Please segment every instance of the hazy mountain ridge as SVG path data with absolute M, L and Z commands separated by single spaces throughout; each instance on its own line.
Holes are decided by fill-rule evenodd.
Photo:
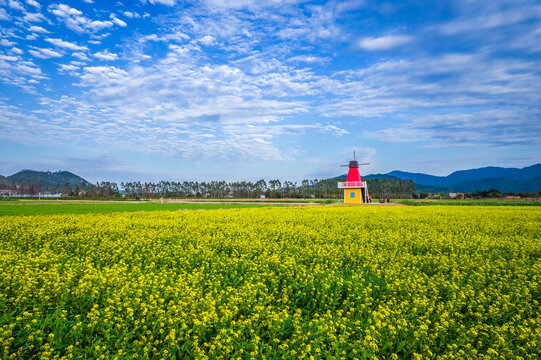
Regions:
M 492 189 L 496 189 L 502 192 L 535 192 L 541 189 L 541 164 L 536 164 L 531 166 L 520 168 L 486 167 L 481 168 L 455 171 L 447 176 L 437 176 L 428 174 L 407 172 L 395 170 L 385 174 L 376 174 L 362 175 L 362 179 L 382 179 L 386 178 L 407 180 L 411 179 L 415 184 L 417 191 L 426 192 L 472 192 Z M 337 177 L 338 178 L 346 178 L 346 173 Z
M 32 184 L 36 185 L 40 183 L 43 188 L 47 189 L 52 186 L 62 186 L 68 183 L 71 187 L 76 186 L 85 187 L 93 185 L 83 178 L 68 171 L 59 171 L 55 172 L 45 171 L 38 171 L 26 169 L 6 177 L 2 176 L 0 178 L 0 184 L 4 186 L 17 185 L 27 185 Z
M 423 188 L 438 187 L 449 191 L 472 192 L 479 190 L 483 190 L 496 189 L 502 192 L 535 192 L 541 189 L 541 164 L 536 164 L 531 166 L 521 168 L 485 167 L 481 168 L 456 171 L 446 176 L 437 176 L 421 173 L 412 173 L 395 170 L 385 174 L 367 175 L 366 178 L 388 176 L 393 178 L 408 179 L 412 179 L 416 185 L 417 190 L 423 191 Z
M 522 180 L 530 180 L 537 177 L 541 177 L 541 164 L 536 164 L 522 169 L 516 168 L 486 167 L 475 169 L 464 170 L 456 171 L 447 176 L 437 176 L 420 173 L 413 173 L 400 171 L 396 170 L 386 174 L 392 176 L 403 179 L 411 179 L 416 183 L 428 185 L 432 185 L 446 187 L 452 187 L 465 182 L 489 179 L 507 179 L 515 181 Z
M 516 180 L 505 178 L 487 178 L 479 180 L 467 181 L 456 184 L 451 187 L 452 190 L 462 192 L 474 192 L 478 190 L 483 190 L 496 189 L 503 193 L 512 192 L 512 193 L 529 192 L 535 192 L 541 190 L 541 177 L 534 177 L 536 178 L 525 180 Z

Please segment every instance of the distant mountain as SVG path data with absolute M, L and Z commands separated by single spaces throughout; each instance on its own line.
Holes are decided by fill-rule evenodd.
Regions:
M 521 169 L 517 168 L 485 167 L 477 169 L 473 169 L 456 171 L 447 176 L 437 176 L 421 173 L 412 173 L 395 170 L 386 174 L 373 174 L 362 177 L 367 179 L 374 178 L 388 178 L 411 179 L 415 183 L 417 191 L 428 192 L 446 192 L 450 191 L 465 192 L 472 192 L 492 189 L 496 189 L 502 192 L 535 192 L 541 189 L 541 164 L 537 164 Z
M 420 192 L 429 193 L 448 193 L 454 191 L 451 189 L 452 188 L 433 185 L 431 185 L 415 184 L 416 191 L 422 193 Z
M 483 190 L 496 189 L 503 193 L 511 192 L 515 193 L 526 192 L 535 192 L 541 190 L 541 177 L 537 177 L 527 180 L 516 180 L 505 178 L 487 178 L 479 180 L 467 181 L 456 184 L 452 186 L 452 190 L 462 192 L 474 192 L 478 190 Z
M 504 178 L 515 180 L 529 180 L 533 178 L 541 176 L 541 164 L 538 164 L 520 169 L 516 168 L 487 167 L 476 169 L 457 171 L 447 176 L 451 183 L 457 183 L 467 181 L 486 179 L 491 178 L 491 179 Z
M 73 187 L 76 185 L 83 187 L 91 186 L 92 184 L 83 178 L 68 171 L 47 172 L 43 171 L 23 170 L 15 174 L 6 177 L 2 176 L 0 179 L 0 184 L 6 186 L 15 184 L 18 185 L 41 184 L 44 189 L 48 189 L 52 186 L 62 186 L 68 183 Z
M 456 171 L 447 176 L 436 176 L 419 173 L 413 173 L 398 171 L 393 171 L 385 175 L 388 175 L 403 179 L 412 179 L 416 183 L 428 185 L 433 185 L 447 187 L 451 187 L 463 182 L 469 182 L 477 180 L 492 179 L 509 179 L 514 181 L 519 180 L 529 180 L 537 177 L 541 177 L 541 163 L 520 169 L 516 168 L 488 167 L 475 169 Z
M 396 170 L 386 174 L 395 178 L 404 179 L 409 179 L 413 180 L 415 184 L 433 185 L 434 186 L 447 187 L 450 185 L 446 178 L 446 177 L 435 176 L 422 173 L 412 173 L 400 171 Z
M 387 174 L 369 174 L 371 175 L 362 176 L 362 178 L 367 180 L 370 179 L 398 179 L 400 178 Z M 344 179 L 346 176 L 348 175 L 344 175 Z

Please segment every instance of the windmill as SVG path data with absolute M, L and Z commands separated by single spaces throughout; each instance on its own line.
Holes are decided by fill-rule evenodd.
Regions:
M 361 163 L 359 164 L 356 160 L 356 154 L 354 149 L 353 153 L 353 157 L 354 157 L 353 161 L 350 161 L 349 164 L 343 165 L 339 165 L 342 167 L 354 167 L 358 168 L 359 166 L 370 165 L 370 163 Z
M 348 165 L 340 165 L 343 167 L 349 166 L 348 174 L 345 182 L 338 182 L 338 188 L 344 188 L 344 202 L 352 204 L 367 203 L 369 202 L 369 198 L 367 186 L 366 182 L 363 182 L 359 172 L 359 166 L 366 165 L 370 165 L 370 163 L 361 163 L 360 165 L 356 159 L 355 151 L 353 151 L 353 156 L 354 158 L 351 162 L 350 160 Z

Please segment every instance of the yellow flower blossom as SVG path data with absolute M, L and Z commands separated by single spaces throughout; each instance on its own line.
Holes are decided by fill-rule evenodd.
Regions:
M 454 358 L 512 358 L 535 359 L 539 352 L 541 322 L 539 297 L 541 260 L 541 207 L 356 207 L 334 206 L 330 207 L 238 209 L 223 211 L 203 211 L 0 217 L 0 355 L 5 358 L 76 359 L 181 358 L 214 359 L 249 358 L 253 359 Z

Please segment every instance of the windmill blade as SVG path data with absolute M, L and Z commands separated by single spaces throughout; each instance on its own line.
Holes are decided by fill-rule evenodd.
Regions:
M 370 163 L 361 163 L 358 165 L 370 165 Z
M 340 165 L 340 167 L 348 167 L 350 165 Z

